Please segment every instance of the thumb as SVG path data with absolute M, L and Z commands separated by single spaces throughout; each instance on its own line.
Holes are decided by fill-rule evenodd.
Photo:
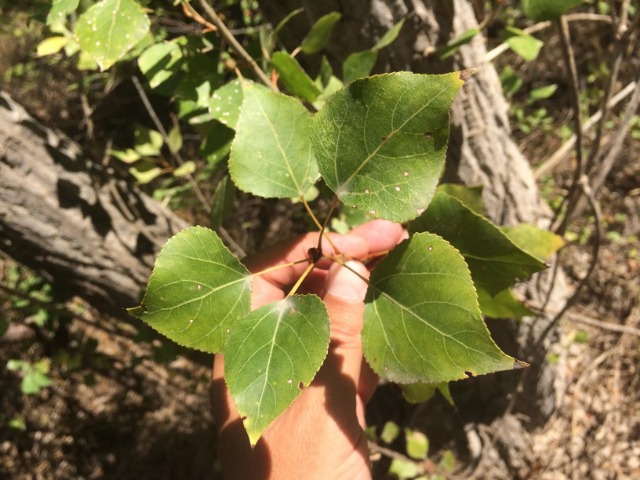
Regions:
M 368 285 L 365 280 L 369 278 L 369 271 L 362 263 L 355 261 L 348 261 L 345 266 L 337 264 L 331 265 L 326 282 L 326 292 L 324 296 L 324 300 L 331 319 L 331 337 L 333 346 L 360 347 L 360 334 L 363 326 L 364 300 Z

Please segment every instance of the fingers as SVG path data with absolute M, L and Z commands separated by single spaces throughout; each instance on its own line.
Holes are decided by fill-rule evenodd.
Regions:
M 406 237 L 406 232 L 400 224 L 395 223 L 385 220 L 378 219 L 365 223 L 351 230 L 350 234 L 364 239 L 368 245 L 370 254 L 382 252 L 391 249 Z
M 307 234 L 283 243 L 278 244 L 256 255 L 246 259 L 245 264 L 252 272 L 256 273 L 277 265 L 281 265 L 306 259 L 309 255 L 307 250 L 317 247 L 319 232 Z M 369 250 L 366 239 L 361 236 L 346 234 L 348 235 L 329 234 L 332 241 L 339 250 L 346 255 L 353 258 L 361 258 L 368 254 Z M 308 262 L 302 262 L 297 264 L 277 269 L 260 276 L 268 282 L 280 288 L 293 284 L 300 276 L 308 266 Z M 325 238 L 322 243 L 323 253 L 329 255 L 335 253 L 334 249 Z M 318 265 L 327 269 L 328 264 Z

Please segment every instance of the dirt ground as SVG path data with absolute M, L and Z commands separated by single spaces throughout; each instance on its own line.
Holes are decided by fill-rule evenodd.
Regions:
M 76 299 L 55 319 L 63 326 L 57 335 L 18 332 L 0 339 L 0 479 L 204 479 L 219 478 L 216 455 L 216 438 L 209 409 L 207 390 L 211 357 L 186 353 L 157 338 L 142 325 L 105 317 Z M 433 445 L 430 459 L 435 462 L 449 448 L 460 462 L 445 478 L 570 480 L 587 479 L 640 479 L 640 241 L 640 140 L 628 138 L 623 151 L 600 194 L 603 223 L 603 233 L 598 265 L 576 303 L 558 324 L 558 340 L 546 358 L 557 365 L 556 391 L 558 408 L 544 425 L 527 433 L 525 452 L 510 470 L 482 449 L 496 436 L 495 425 L 481 425 L 475 437 L 462 434 L 460 428 Z M 593 219 L 586 214 L 572 228 L 575 238 L 561 253 L 561 265 L 574 287 L 583 275 L 591 257 L 593 241 L 581 242 L 581 235 L 593 230 Z M 32 396 L 22 395 L 19 375 L 3 367 L 13 358 L 33 361 L 45 357 L 53 357 L 52 386 Z M 369 419 L 379 428 L 401 400 L 396 390 L 383 386 L 372 403 Z M 536 132 L 537 138 L 521 135 L 521 145 L 528 158 L 547 158 L 557 147 L 557 136 Z M 564 164 L 554 171 L 545 196 L 561 195 L 572 171 Z M 35 321 L 14 309 L 6 294 L 0 293 L 0 314 L 15 323 Z M 377 472 L 385 472 L 393 454 L 380 447 L 371 455 Z M 79 114 L 55 107 L 38 113 L 43 118 L 60 122 Z M 449 407 L 438 397 L 419 408 L 434 417 Z M 5 280 L 11 261 L 0 258 L 0 281 Z M 10 420 L 23 419 L 24 428 L 9 427 Z M 471 463 L 468 452 L 477 447 L 481 453 Z

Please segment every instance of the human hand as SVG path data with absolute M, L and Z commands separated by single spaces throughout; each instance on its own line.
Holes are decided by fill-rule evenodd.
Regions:
M 222 355 L 216 355 L 211 386 L 212 408 L 218 429 L 219 457 L 226 478 L 245 480 L 270 478 L 279 479 L 362 479 L 371 478 L 365 429 L 364 407 L 374 392 L 378 379 L 363 359 L 360 334 L 363 326 L 364 298 L 367 288 L 368 269 L 359 260 L 382 253 L 393 247 L 406 236 L 400 225 L 376 219 L 354 229 L 347 235 L 330 234 L 332 242 L 349 261 L 348 268 L 327 260 L 321 260 L 303 284 L 301 291 L 318 294 L 325 302 L 331 321 L 331 341 L 327 358 L 310 386 L 305 388 L 289 408 L 269 426 L 253 449 L 223 378 L 224 362 Z M 299 278 L 309 264 L 305 262 L 273 270 L 253 279 L 252 309 L 284 298 L 290 286 Z M 268 249 L 246 260 L 246 265 L 252 272 L 306 258 L 308 249 L 318 245 L 318 233 L 310 233 Z M 323 240 L 323 252 L 326 257 L 334 253 L 333 248 Z

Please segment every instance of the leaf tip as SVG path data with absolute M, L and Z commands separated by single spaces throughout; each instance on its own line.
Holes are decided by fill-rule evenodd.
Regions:
M 472 68 L 466 69 L 459 72 L 459 77 L 462 82 L 465 82 L 479 71 L 479 69 L 474 67 Z
M 527 368 L 531 365 L 526 362 L 522 361 L 515 359 L 514 358 L 513 369 L 520 369 Z

